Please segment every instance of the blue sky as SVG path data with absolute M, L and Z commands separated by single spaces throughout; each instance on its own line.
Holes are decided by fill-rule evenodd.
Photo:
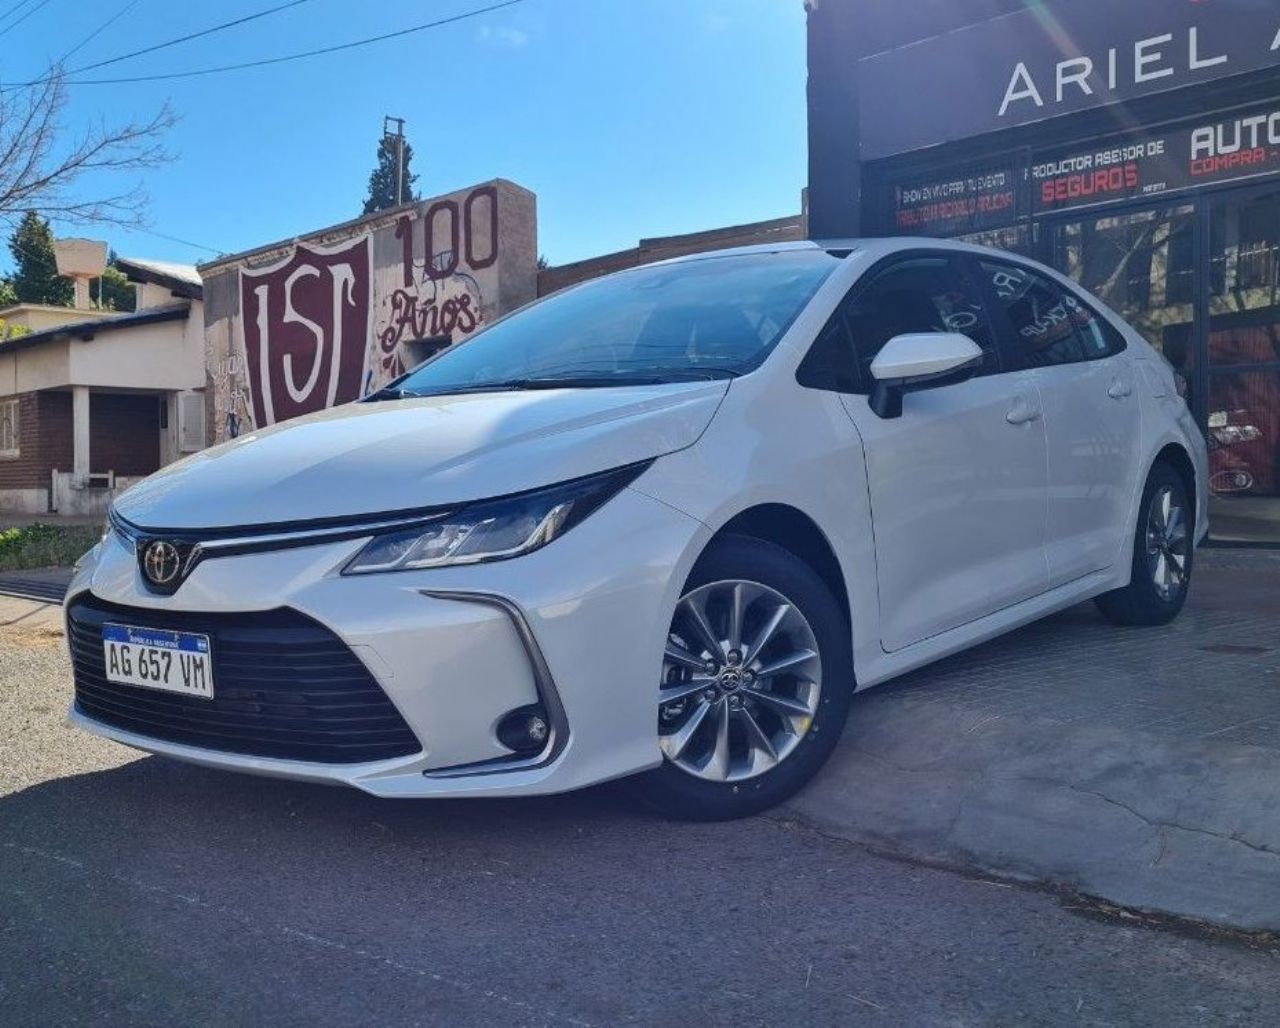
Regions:
M 423 195 L 442 193 L 501 175 L 538 193 L 540 249 L 558 264 L 633 245 L 639 237 L 698 230 L 795 213 L 806 176 L 804 12 L 801 0 L 526 0 L 509 9 L 350 52 L 226 74 L 150 83 L 76 86 L 65 120 L 71 132 L 95 118 L 145 117 L 167 100 L 182 119 L 167 140 L 177 159 L 146 176 L 153 230 L 223 252 L 237 252 L 358 215 L 385 113 L 405 117 Z M 310 0 L 296 8 L 94 73 L 99 76 L 155 74 L 251 60 L 353 40 L 486 6 L 491 0 Z M 35 13 L 0 38 L 0 77 L 9 82 L 27 80 L 122 8 L 129 0 L 46 0 Z M 138 0 L 126 14 L 73 56 L 74 68 L 276 5 L 279 0 L 229 0 L 214 4 Z M 139 232 L 66 228 L 65 232 L 106 238 L 124 255 L 196 262 L 214 254 Z

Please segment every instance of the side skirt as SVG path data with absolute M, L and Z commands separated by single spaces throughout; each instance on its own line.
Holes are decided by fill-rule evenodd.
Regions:
M 871 687 L 996 637 L 1125 584 L 1114 568 L 1088 575 L 1043 594 L 965 625 L 949 630 L 893 653 L 883 652 L 862 663 L 857 669 L 858 692 Z

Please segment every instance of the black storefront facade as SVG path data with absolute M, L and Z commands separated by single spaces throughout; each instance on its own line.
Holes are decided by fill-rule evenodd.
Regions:
M 1122 314 L 1178 367 L 1211 450 L 1211 530 L 1218 541 L 1280 544 L 1280 0 L 909 0 L 809 0 L 810 232 L 816 239 L 873 234 L 959 237 L 1032 256 L 1071 276 Z

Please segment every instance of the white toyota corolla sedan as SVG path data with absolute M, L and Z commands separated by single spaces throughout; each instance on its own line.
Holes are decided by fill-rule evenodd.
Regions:
M 1206 533 L 1206 450 L 1167 362 L 1114 314 L 1054 271 L 1007 254 L 934 240 L 896 240 L 771 246 L 689 257 L 588 282 L 521 309 L 362 401 L 253 433 L 170 466 L 118 498 L 106 536 L 81 564 L 65 605 L 75 679 L 74 724 L 127 745 L 223 769 L 350 785 L 384 797 L 514 796 L 558 792 L 630 775 L 644 799 L 679 817 L 728 818 L 763 810 L 813 777 L 838 742 L 854 693 L 1090 597 L 1117 623 L 1148 626 L 1173 619 L 1187 596 L 1195 544 Z

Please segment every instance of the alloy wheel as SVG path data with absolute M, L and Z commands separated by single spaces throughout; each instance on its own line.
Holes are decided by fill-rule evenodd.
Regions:
M 800 610 L 777 590 L 751 581 L 720 581 L 696 588 L 683 597 L 677 607 L 668 638 L 659 697 L 659 742 L 668 761 L 693 777 L 716 782 L 736 782 L 762 775 L 789 757 L 809 731 L 822 693 L 822 670 L 814 631 Z
M 1166 485 L 1159 488 L 1152 498 L 1147 521 L 1146 538 L 1148 565 L 1154 586 L 1161 599 L 1167 602 L 1176 598 L 1186 582 L 1189 551 L 1189 536 L 1185 509 L 1172 488 Z

